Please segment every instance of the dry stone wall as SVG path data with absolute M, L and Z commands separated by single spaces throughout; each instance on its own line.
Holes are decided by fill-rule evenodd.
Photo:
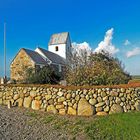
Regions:
M 136 111 L 140 111 L 140 87 L 132 88 L 102 88 L 80 89 L 67 89 L 52 87 L 30 86 L 0 86 L 0 103 L 1 105 L 16 106 L 20 107 L 31 108 L 34 110 L 38 110 L 47 111 L 47 112 L 57 114 L 64 115 L 68 114 L 69 115 L 89 116 L 96 115 L 103 115 L 115 113 L 128 112 L 136 110 Z

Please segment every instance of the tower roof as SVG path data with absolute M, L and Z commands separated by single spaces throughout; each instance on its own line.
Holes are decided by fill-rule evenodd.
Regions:
M 49 44 L 50 45 L 62 44 L 66 44 L 68 36 L 69 36 L 69 33 L 67 32 L 62 32 L 64 33 L 53 34 L 50 39 Z

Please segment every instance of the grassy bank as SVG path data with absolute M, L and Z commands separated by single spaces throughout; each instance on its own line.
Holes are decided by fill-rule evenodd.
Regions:
M 136 76 L 132 76 L 132 80 L 129 81 L 129 84 L 133 84 L 140 83 L 140 76 L 138 75 Z
M 54 127 L 52 128 L 59 131 L 63 131 L 65 132 L 69 135 L 72 140 L 77 139 L 78 137 L 82 137 L 80 139 L 102 140 L 140 140 L 140 112 L 135 112 L 120 114 L 111 115 L 99 117 L 91 117 L 87 118 L 81 117 L 60 116 L 47 114 L 42 116 L 42 115 L 36 112 L 28 112 L 27 115 L 28 115 L 34 119 L 40 119 L 41 123 L 45 123 L 47 128 L 47 125 Z

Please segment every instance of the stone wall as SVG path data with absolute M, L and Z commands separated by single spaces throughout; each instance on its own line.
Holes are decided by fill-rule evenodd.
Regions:
M 86 89 L 70 88 L 72 89 L 66 88 L 57 87 L 43 86 L 36 86 L 32 85 L 26 86 L 27 85 L 21 86 L 14 85 L 12 86 L 2 86 L 1 84 L 0 89 L 0 103 L 1 105 L 16 106 L 28 108 L 32 108 L 34 110 L 38 110 L 47 111 L 47 112 L 56 114 L 57 113 L 63 115 L 68 114 L 70 115 L 89 116 L 97 114 L 98 115 L 102 115 L 116 113 L 127 112 L 137 110 L 135 111 L 140 111 L 140 87 L 126 88 L 90 88 Z

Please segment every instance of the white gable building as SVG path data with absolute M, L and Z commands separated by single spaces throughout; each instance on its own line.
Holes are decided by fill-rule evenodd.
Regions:
M 70 37 L 68 32 L 63 32 L 65 33 L 60 33 L 52 35 L 49 42 L 48 49 L 48 50 L 38 47 L 34 50 L 32 50 L 24 48 L 20 49 L 20 50 L 12 61 L 11 64 L 10 68 L 11 70 L 11 79 L 15 79 L 17 81 L 23 80 L 25 77 L 24 78 L 25 69 L 23 68 L 29 68 L 31 67 L 37 71 L 37 69 L 42 68 L 45 66 L 51 65 L 53 68 L 61 74 L 63 75 L 63 72 L 65 72 L 65 68 L 67 63 L 67 60 L 70 53 L 71 55 L 71 44 Z

